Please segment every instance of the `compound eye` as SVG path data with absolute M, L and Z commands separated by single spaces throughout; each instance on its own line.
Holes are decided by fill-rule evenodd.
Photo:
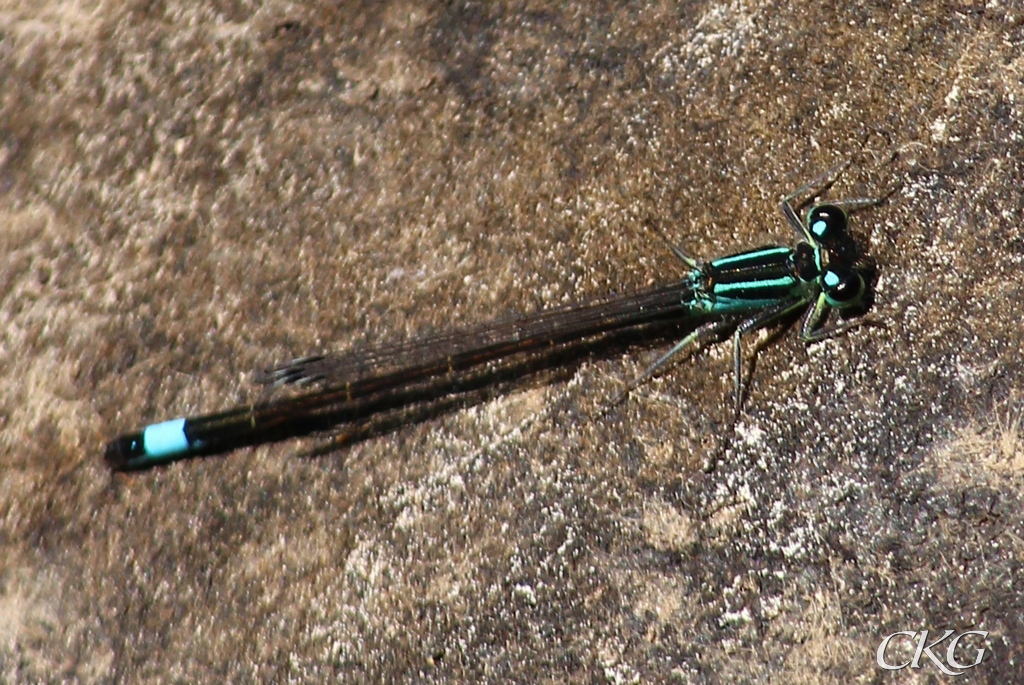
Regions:
M 821 278 L 822 287 L 827 303 L 830 307 L 840 309 L 857 304 L 865 290 L 865 285 L 861 275 L 849 267 L 835 266 L 827 269 Z
M 847 219 L 846 214 L 839 206 L 826 204 L 813 207 L 807 217 L 807 224 L 808 230 L 815 240 L 826 245 L 835 243 L 846 236 L 847 228 Z

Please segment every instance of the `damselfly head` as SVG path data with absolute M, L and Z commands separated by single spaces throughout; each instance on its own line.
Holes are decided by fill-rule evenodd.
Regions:
M 838 205 L 823 204 L 812 207 L 808 212 L 806 218 L 807 231 L 822 252 L 819 258 L 822 265 L 820 284 L 828 305 L 837 309 L 850 309 L 863 303 L 867 287 L 860 261 L 860 252 L 856 242 L 849 232 L 847 213 Z

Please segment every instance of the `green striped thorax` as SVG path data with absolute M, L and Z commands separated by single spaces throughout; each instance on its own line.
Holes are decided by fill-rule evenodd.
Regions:
M 709 314 L 739 313 L 769 307 L 787 302 L 809 302 L 822 294 L 827 306 L 838 309 L 849 308 L 861 302 L 865 289 L 864 279 L 856 267 L 857 248 L 847 229 L 847 214 L 837 205 L 824 204 L 813 207 L 808 213 L 804 227 L 805 240 L 793 246 L 770 246 L 739 253 L 697 265 L 689 275 L 693 290 L 692 306 L 697 311 Z

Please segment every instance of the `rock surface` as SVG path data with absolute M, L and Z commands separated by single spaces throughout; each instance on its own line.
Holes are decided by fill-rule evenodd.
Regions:
M 982 663 L 958 682 L 1019 682 L 1021 654 L 1022 470 L 1024 243 L 1024 12 L 1019 3 L 603 2 L 48 2 L 5 2 L 0 11 L 0 436 L 0 678 L 6 682 L 402 682 L 881 683 L 875 650 L 894 631 L 986 630 Z M 873 316 L 886 323 L 807 347 L 791 331 L 752 337 L 745 350 L 756 362 L 740 422 L 731 422 L 731 356 L 727 344 L 676 365 L 603 415 L 608 400 L 651 361 L 657 349 L 586 360 L 566 375 L 304 460 L 315 439 L 286 442 L 135 474 L 110 474 L 101 457 L 105 440 L 150 422 L 257 399 L 250 372 L 291 356 L 368 344 L 638 288 L 680 273 L 649 220 L 690 251 L 710 257 L 792 237 L 776 207 L 783 194 L 848 158 L 854 161 L 827 197 L 892 196 L 853 217 L 853 228 L 878 265 Z M 893 663 L 910 661 L 914 644 L 904 639 L 889 654 Z M 903 677 L 945 677 L 927 660 Z

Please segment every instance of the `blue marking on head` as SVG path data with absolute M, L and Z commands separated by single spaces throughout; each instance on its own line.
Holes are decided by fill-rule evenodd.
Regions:
M 832 288 L 836 287 L 840 284 L 841 280 L 839 275 L 835 272 L 829 269 L 823 276 L 823 281 L 825 285 Z
M 813 223 L 810 227 L 811 233 L 820 238 L 824 235 L 828 228 L 827 223 L 823 220 L 819 219 Z
M 147 426 L 143 432 L 143 446 L 147 457 L 165 457 L 189 452 L 190 444 L 184 432 L 185 419 L 181 418 Z

